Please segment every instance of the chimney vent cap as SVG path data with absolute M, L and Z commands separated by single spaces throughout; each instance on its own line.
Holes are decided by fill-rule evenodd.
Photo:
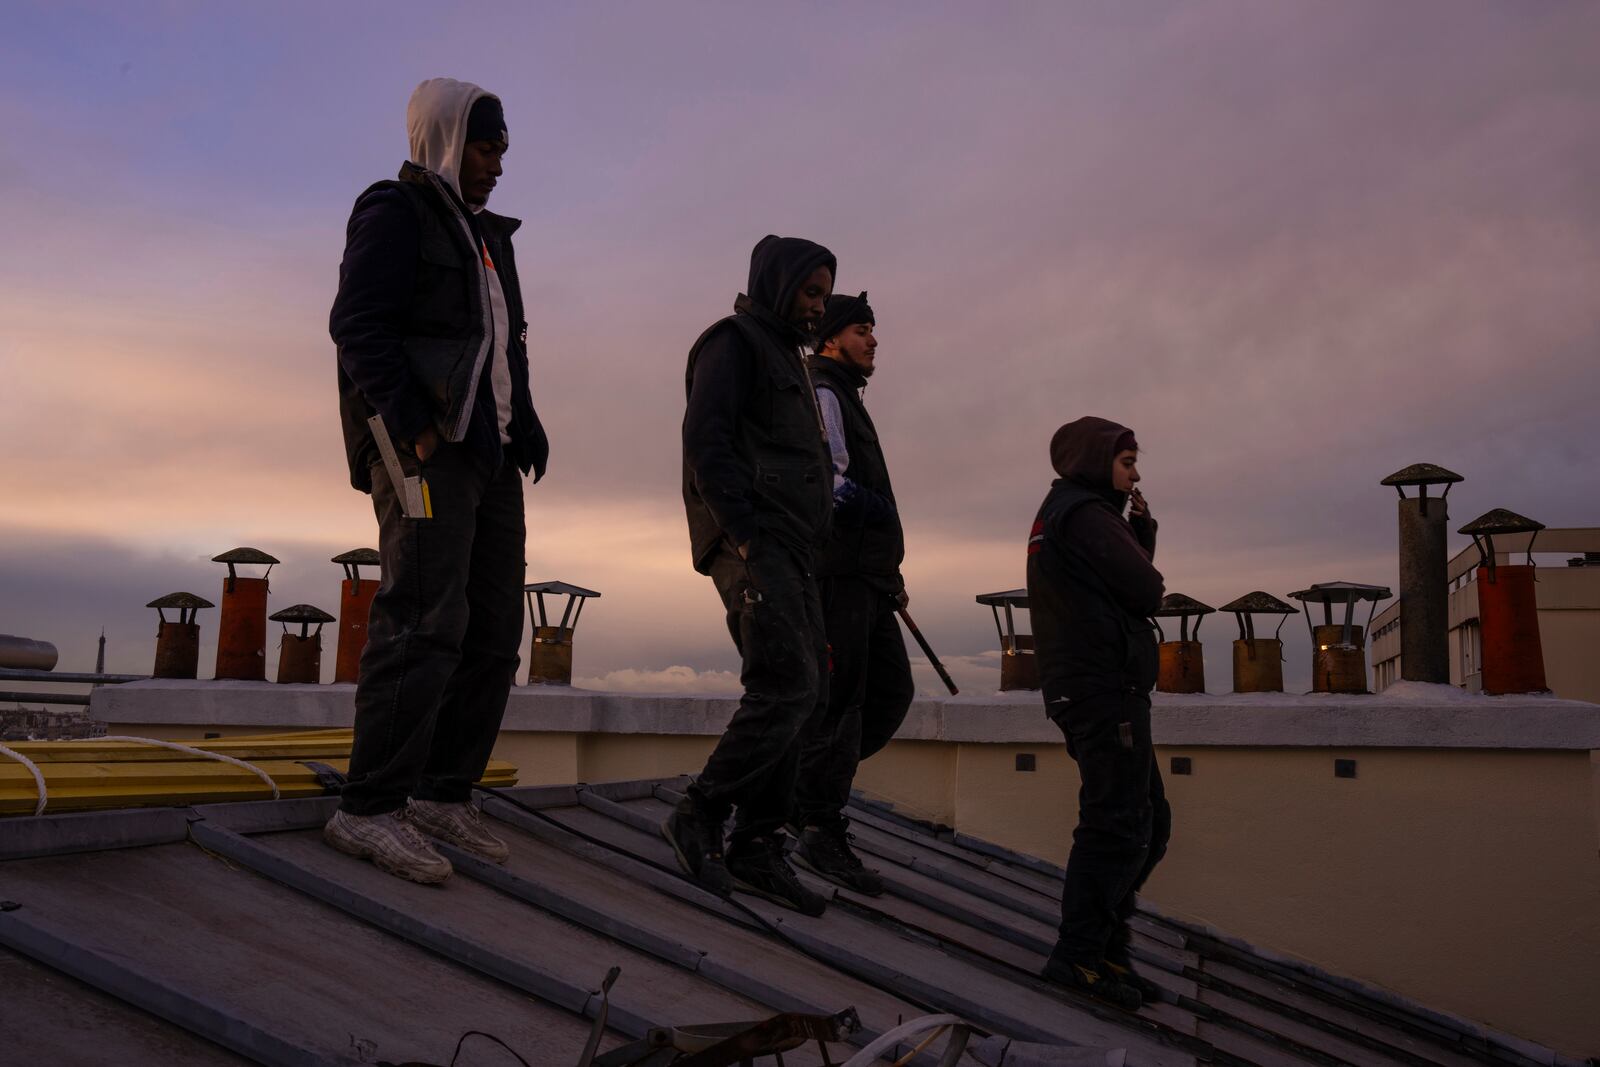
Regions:
M 174 592 L 156 599 L 147 604 L 147 608 L 162 609 L 175 609 L 184 610 L 208 608 L 215 607 L 212 602 L 189 592 Z
M 1408 466 L 1383 479 L 1379 484 L 1386 486 L 1428 485 L 1433 484 L 1451 484 L 1464 481 L 1463 476 L 1435 464 L 1417 463 Z
M 560 581 L 546 581 L 524 585 L 524 593 L 545 593 L 557 595 L 566 595 L 584 598 L 599 598 L 602 593 Z
M 1264 591 L 1253 591 L 1222 606 L 1218 610 L 1228 612 L 1274 614 L 1297 614 L 1299 609 Z
M 270 620 L 287 623 L 324 623 L 334 621 L 334 616 L 319 608 L 308 604 L 297 604 L 281 610 L 269 616 Z
M 976 602 L 983 605 L 1000 607 L 1007 606 L 1026 609 L 1029 605 L 1028 593 L 1026 588 L 982 594 L 976 596 Z
M 1388 587 L 1343 581 L 1314 584 L 1306 589 L 1290 593 L 1289 598 L 1312 603 L 1345 603 L 1366 600 L 1377 601 L 1390 598 L 1393 594 Z
M 378 550 L 370 548 L 356 548 L 332 557 L 330 562 L 347 565 L 356 565 L 363 566 L 367 565 L 376 566 L 380 564 L 381 560 Z
M 1457 533 L 1471 536 L 1496 535 L 1519 533 L 1530 533 L 1545 529 L 1545 524 L 1541 523 L 1505 509 L 1496 508 L 1460 528 Z
M 213 557 L 211 561 L 226 564 L 245 564 L 268 565 L 278 564 L 280 560 L 256 548 L 246 546 L 232 549 Z
M 1150 617 L 1176 617 L 1190 615 L 1201 615 L 1213 613 L 1215 609 L 1189 596 L 1179 593 L 1172 593 L 1164 596 L 1159 607 Z

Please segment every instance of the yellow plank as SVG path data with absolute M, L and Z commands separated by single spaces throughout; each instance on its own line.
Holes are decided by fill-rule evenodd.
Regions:
M 271 795 L 267 785 L 247 770 L 217 761 L 156 763 L 145 762 L 41 764 L 40 769 L 46 780 L 50 812 L 205 803 L 227 800 L 264 799 Z M 0 814 L 31 814 L 38 799 L 32 777 L 18 764 L 0 765 Z M 291 761 L 265 761 L 258 766 L 275 780 L 282 797 L 323 795 L 324 791 L 311 770 Z M 482 784 L 503 788 L 516 784 L 517 768 L 503 761 L 492 761 L 483 776 Z M 327 764 L 342 773 L 348 768 L 347 759 L 329 759 Z

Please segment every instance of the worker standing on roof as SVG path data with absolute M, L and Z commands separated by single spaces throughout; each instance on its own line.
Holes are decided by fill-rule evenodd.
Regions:
M 327 843 L 399 876 L 422 883 L 443 882 L 452 869 L 427 838 L 433 837 L 498 862 L 507 858 L 507 845 L 486 830 L 469 798 L 494 746 L 520 655 L 525 539 L 522 476 L 545 472 L 549 445 L 530 396 L 525 322 L 510 238 L 521 223 L 484 209 L 502 171 L 509 140 L 501 100 L 475 85 L 439 77 L 419 84 L 406 110 L 411 156 L 395 181 L 378 182 L 360 195 L 351 216 L 329 329 L 338 349 L 340 407 L 353 486 L 372 495 L 379 528 L 382 582 L 371 609 L 355 699 L 355 740 L 340 808 L 324 829 Z
M 814 723 L 804 742 L 796 788 L 795 823 L 801 830 L 795 861 L 843 887 L 876 897 L 885 889 L 878 873 L 865 867 L 851 847 L 845 808 L 859 763 L 884 748 L 902 723 L 915 692 L 904 641 L 895 612 L 908 603 L 900 567 L 904 554 L 904 537 L 884 454 L 862 394 L 874 372 L 877 347 L 875 316 L 865 294 L 830 296 L 818 335 L 822 346 L 810 363 L 832 457 L 834 514 L 832 533 L 818 556 L 817 571 L 832 665 L 827 715 Z
M 1129 924 L 1137 892 L 1164 854 L 1172 821 L 1151 741 L 1150 693 L 1157 677 L 1157 648 L 1150 619 L 1165 593 L 1162 576 L 1152 565 L 1157 526 L 1139 489 L 1138 446 L 1132 430 L 1105 419 L 1086 416 L 1061 427 L 1051 439 L 1050 458 L 1057 475 L 1032 525 L 1027 550 L 1027 587 L 1046 714 L 1057 724 L 1080 771 L 1079 815 L 1066 870 L 1058 941 L 1044 968 L 1042 977 L 1130 1010 L 1155 997 L 1158 988 L 1131 969 Z
M 695 569 L 711 577 L 726 611 L 727 625 L 742 659 L 740 704 L 701 773 L 662 829 L 685 871 L 716 893 L 725 895 L 736 886 L 812 916 L 824 911 L 825 899 L 802 885 L 785 859 L 784 827 L 791 817 L 801 740 L 808 722 L 825 712 L 828 680 L 825 630 L 814 572 L 816 551 L 826 537 L 832 511 L 831 460 L 806 361 L 833 285 L 837 261 L 827 249 L 809 240 L 768 235 L 752 251 L 747 293 L 736 298 L 735 313 L 708 327 L 690 350 L 686 375 L 687 406 L 682 428 L 683 489 Z M 735 807 L 738 815 L 724 855 L 724 824 Z

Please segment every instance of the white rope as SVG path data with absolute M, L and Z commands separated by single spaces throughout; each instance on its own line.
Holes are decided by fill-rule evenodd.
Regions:
M 280 792 L 276 783 L 265 771 L 254 765 L 234 757 L 175 742 L 142 737 L 119 735 L 108 735 L 99 737 L 74 739 L 75 741 L 120 742 L 146 744 L 228 763 L 249 771 L 264 781 L 271 790 L 273 800 L 280 799 Z
M 0 754 L 11 758 L 21 763 L 29 772 L 35 780 L 38 796 L 36 806 L 33 814 L 37 816 L 45 810 L 48 800 L 48 793 L 44 777 L 34 762 L 22 754 L 4 745 L 0 745 Z

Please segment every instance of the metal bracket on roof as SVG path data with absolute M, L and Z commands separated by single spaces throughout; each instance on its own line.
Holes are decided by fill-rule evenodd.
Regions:
M 577 1067 L 592 1067 L 599 1044 L 605 1031 L 609 1012 L 609 992 L 620 975 L 620 967 L 614 966 L 609 969 L 598 990 L 602 1002 L 596 1013 L 589 1037 Z
M 340 795 L 347 782 L 347 776 L 326 763 L 310 760 L 295 761 L 309 769 L 315 774 L 318 782 L 328 794 Z

